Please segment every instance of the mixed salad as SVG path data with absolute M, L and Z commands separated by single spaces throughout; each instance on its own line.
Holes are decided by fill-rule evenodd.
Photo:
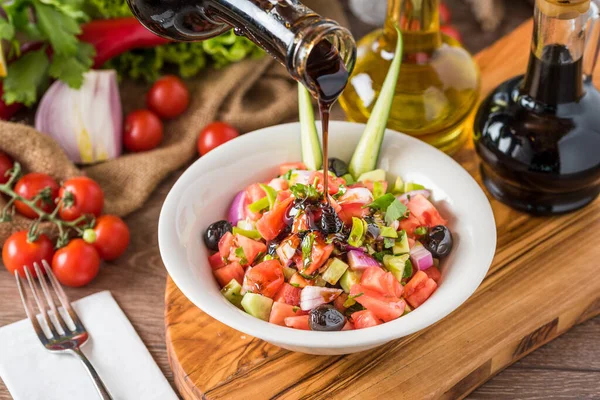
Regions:
M 395 177 L 393 186 L 388 184 L 388 173 L 376 167 L 401 63 L 402 41 L 399 31 L 395 55 L 370 119 L 349 164 L 337 158 L 329 159 L 329 171 L 322 171 L 322 154 L 309 93 L 299 85 L 300 118 L 303 162 L 280 165 L 279 176 L 268 181 L 254 183 L 236 195 L 230 208 L 228 219 L 210 224 L 204 236 L 205 245 L 213 252 L 209 261 L 223 294 L 231 303 L 257 318 L 291 328 L 320 331 L 334 331 L 367 328 L 397 319 L 423 304 L 435 291 L 441 276 L 438 263 L 452 251 L 453 240 L 447 222 L 430 200 L 431 192 L 421 185 Z M 328 177 L 327 194 L 323 182 Z

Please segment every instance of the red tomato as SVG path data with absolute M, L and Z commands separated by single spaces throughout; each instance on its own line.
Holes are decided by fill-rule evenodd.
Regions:
M 275 296 L 274 299 L 275 302 L 280 302 L 288 304 L 293 306 L 297 306 L 300 304 L 301 288 L 293 286 L 288 283 L 284 283 L 280 289 Z
M 268 241 L 276 238 L 286 225 L 284 218 L 290 204 L 295 200 L 291 197 L 276 205 L 271 211 L 267 212 L 257 221 L 256 226 L 257 229 L 263 238 Z
M 95 248 L 81 239 L 74 239 L 64 247 L 55 252 L 52 262 L 52 270 L 59 282 L 64 285 L 72 287 L 78 287 L 86 285 L 92 281 L 98 273 L 100 268 L 100 258 Z
M 439 269 L 434 266 L 433 266 L 423 271 L 428 275 L 428 277 L 432 279 L 437 283 L 440 281 L 441 277 L 441 273 Z
M 356 284 L 351 287 L 350 295 L 355 296 L 355 301 L 359 303 L 368 310 L 372 312 L 376 317 L 386 322 L 396 319 L 403 315 L 406 304 L 405 301 L 394 296 L 381 294 L 375 291 L 369 289 L 359 284 Z
M 353 330 L 354 330 L 354 327 L 352 323 L 348 320 L 347 320 L 343 328 L 342 327 L 342 331 Z
M 139 152 L 151 150 L 157 147 L 161 142 L 163 138 L 163 125 L 161 121 L 155 114 L 148 110 L 137 110 L 132 112 L 126 117 L 123 135 L 123 145 L 128 151 L 135 152 Z
M 204 155 L 215 148 L 239 136 L 238 131 L 230 125 L 223 122 L 214 122 L 207 125 L 200 133 L 197 144 L 199 154 Z
M 232 248 L 234 243 L 234 237 L 232 233 L 230 232 L 226 232 L 221 238 L 218 245 L 220 255 L 223 259 L 229 257 Z
M 282 190 L 282 191 L 277 192 L 276 203 L 280 203 L 289 198 L 293 195 L 292 194 L 290 190 Z
M 90 214 L 96 217 L 100 216 L 104 203 L 104 195 L 102 190 L 98 183 L 87 177 L 82 176 L 67 180 L 60 189 L 59 194 L 59 198 L 63 199 L 68 191 L 73 195 L 73 204 L 67 207 L 61 206 L 59 214 L 62 219 L 69 221 L 75 220 L 81 216 Z
M 442 218 L 437 210 L 427 198 L 420 194 L 415 196 L 411 196 L 410 200 L 407 204 L 408 209 L 410 210 L 410 214 L 414 216 L 424 226 L 431 227 L 441 225 L 447 225 L 447 220 Z
M 309 229 L 309 225 L 308 216 L 304 213 L 300 215 L 295 217 L 294 220 L 292 227 L 292 231 L 293 233 L 297 233 L 310 230 Z
M 409 304 L 414 308 L 418 307 L 426 301 L 433 293 L 436 289 L 437 285 L 433 279 L 429 278 L 427 274 L 422 271 L 418 271 L 404 287 L 405 292 L 404 296 Z
M 285 323 L 285 318 L 300 316 L 304 313 L 299 309 L 299 307 L 280 302 L 274 302 L 271 311 L 270 315 L 269 322 L 282 326 L 286 326 Z
M 257 293 L 270 298 L 274 298 L 277 293 L 280 289 L 284 282 L 284 277 L 281 265 L 278 260 L 268 260 L 248 269 L 245 276 L 244 283 L 244 288 L 248 291 L 255 293 Z
M 283 266 L 288 266 L 293 263 L 293 258 L 296 253 L 296 250 L 299 248 L 301 241 L 298 235 L 290 235 L 280 243 L 276 250 L 276 253 L 279 259 Z
M 280 175 L 282 176 L 286 174 L 289 170 L 306 170 L 308 169 L 304 163 L 302 162 L 292 162 L 290 163 L 285 163 L 280 165 Z
M 146 97 L 147 107 L 162 118 L 167 119 L 175 118 L 184 112 L 188 107 L 190 99 L 190 93 L 184 82 L 176 76 L 168 75 L 157 80 L 150 89 Z
M 328 184 L 328 193 L 332 195 L 338 193 L 340 185 L 345 184 L 345 180 L 329 175 Z M 318 179 L 317 188 L 322 193 L 324 189 L 324 176 L 323 172 L 319 171 L 315 171 L 310 175 L 309 180 L 309 184 L 314 184 L 316 178 Z
M 219 269 L 212 271 L 221 287 L 226 286 L 233 278 L 241 285 L 244 279 L 244 270 L 241 265 L 237 262 L 233 262 Z
M 309 317 L 308 315 L 304 315 L 302 316 L 290 317 L 284 318 L 284 322 L 286 326 L 291 328 L 303 330 L 310 330 L 309 323 Z
M 350 226 L 352 225 L 352 217 L 362 218 L 369 214 L 369 208 L 364 208 L 362 204 L 345 204 L 341 206 L 341 210 L 338 214 L 340 218 L 344 223 L 345 225 Z
M 399 298 L 402 294 L 403 290 L 402 286 L 390 272 L 385 272 L 381 267 L 368 267 L 363 273 L 361 280 L 361 285 L 371 290 L 379 292 L 380 294 L 393 296 Z
M 239 234 L 236 234 L 235 237 L 236 248 L 242 247 L 244 253 L 244 257 L 247 262 L 245 263 L 240 263 L 243 265 L 247 265 L 252 264 L 260 253 L 264 253 L 267 249 L 265 244 L 261 242 L 251 239 Z M 233 261 L 240 261 L 235 253 L 235 248 L 232 248 L 230 251 L 229 259 Z
M 274 189 L 278 192 L 280 191 L 287 190 L 289 187 L 288 181 L 282 178 L 273 178 L 268 184 L 268 186 L 272 187 Z
M 441 25 L 440 29 L 442 33 L 453 38 L 459 42 L 462 42 L 462 36 L 458 30 L 454 27 L 450 25 Z
M 9 171 L 13 168 L 14 164 L 14 162 L 11 157 L 10 157 L 6 154 L 5 153 L 0 151 L 0 184 L 4 184 L 9 181 L 8 171 Z
M 409 237 L 415 237 L 414 230 L 421 226 L 420 222 L 416 217 L 409 213 L 408 217 L 403 219 L 399 222 L 399 229 L 404 229 Z
M 355 312 L 351 315 L 352 324 L 353 322 L 354 329 L 362 329 L 378 325 L 382 323 L 371 311 L 367 310 Z
M 209 257 L 209 263 L 214 270 L 221 268 L 225 266 L 222 258 L 219 252 L 216 253 Z
M 14 270 L 18 271 L 21 277 L 25 277 L 24 267 L 26 266 L 34 277 L 37 276 L 33 266 L 36 261 L 43 272 L 44 269 L 40 261 L 45 260 L 50 264 L 54 253 L 54 247 L 51 240 L 45 235 L 41 234 L 35 242 L 28 241 L 28 231 L 19 231 L 12 234 L 5 242 L 2 251 L 2 259 L 5 266 L 10 273 L 14 275 Z
M 59 191 L 59 186 L 55 180 L 47 174 L 39 173 L 30 173 L 25 175 L 19 180 L 15 186 L 14 191 L 25 199 L 30 200 L 40 193 L 43 189 L 50 188 L 50 198 L 45 201 L 41 199 L 36 202 L 35 205 L 46 213 L 50 213 L 56 208 L 55 199 L 57 198 Z M 17 211 L 26 217 L 33 219 L 38 217 L 38 214 L 32 209 L 24 203 L 20 201 L 15 201 L 14 204 Z
M 103 260 L 110 261 L 119 257 L 124 253 L 128 246 L 130 239 L 130 234 L 129 229 L 122 219 L 113 215 L 102 215 L 96 219 L 96 223 L 94 230 L 96 238 L 92 244 L 96 249 Z
M 334 307 L 343 314 L 346 310 L 346 307 L 344 307 L 344 304 L 348 298 L 348 294 L 345 293 L 341 293 L 334 301 Z
M 304 269 L 303 273 L 307 275 L 312 275 L 316 271 L 322 266 L 323 266 L 330 256 L 334 249 L 334 244 L 326 244 L 322 236 L 317 234 L 312 246 L 311 255 L 311 262 L 308 268 Z
M 265 191 L 262 189 L 258 183 L 255 183 L 246 188 L 246 205 L 245 209 L 246 217 L 251 219 L 253 221 L 257 221 L 263 216 L 262 212 L 253 212 L 249 210 L 249 205 L 265 197 L 266 195 Z
M 298 273 L 294 273 L 288 282 L 292 285 L 297 285 L 298 288 L 303 288 L 312 284 L 312 281 L 307 280 Z M 301 260 L 300 258 L 300 262 L 301 264 Z

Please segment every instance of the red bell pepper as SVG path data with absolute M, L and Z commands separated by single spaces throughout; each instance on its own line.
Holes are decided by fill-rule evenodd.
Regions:
M 109 59 L 136 48 L 145 48 L 154 47 L 168 43 L 169 40 L 158 36 L 148 30 L 134 17 L 112 19 L 96 20 L 86 24 L 82 25 L 82 32 L 79 39 L 85 42 L 92 44 L 96 50 L 93 68 L 101 67 Z M 18 102 L 7 106 L 1 99 L 2 95 L 2 84 L 0 81 L 0 119 L 5 120 L 9 119 L 24 106 Z M 21 55 L 29 51 L 41 48 L 41 43 L 26 43 L 21 50 Z

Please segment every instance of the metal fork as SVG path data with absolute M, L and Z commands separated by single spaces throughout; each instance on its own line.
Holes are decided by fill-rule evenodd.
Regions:
M 14 271 L 18 288 L 26 313 L 31 322 L 38 337 L 47 350 L 53 352 L 65 352 L 78 358 L 85 366 L 101 398 L 105 400 L 112 400 L 112 397 L 96 371 L 85 355 L 81 352 L 80 348 L 89 338 L 88 333 L 70 304 L 67 297 L 46 261 L 42 261 L 43 266 L 54 293 L 62 306 L 67 318 L 59 312 L 40 266 L 34 262 L 34 268 L 46 302 L 39 293 L 39 288 L 27 267 L 23 267 L 32 296 L 44 321 L 51 333 L 51 338 L 47 337 L 38 319 L 37 314 L 33 312 L 28 296 L 18 272 Z

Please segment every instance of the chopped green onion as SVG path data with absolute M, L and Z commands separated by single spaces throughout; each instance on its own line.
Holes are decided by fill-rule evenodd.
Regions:
M 254 202 L 248 206 L 250 211 L 256 213 L 269 208 L 269 201 L 267 197 L 264 197 Z

